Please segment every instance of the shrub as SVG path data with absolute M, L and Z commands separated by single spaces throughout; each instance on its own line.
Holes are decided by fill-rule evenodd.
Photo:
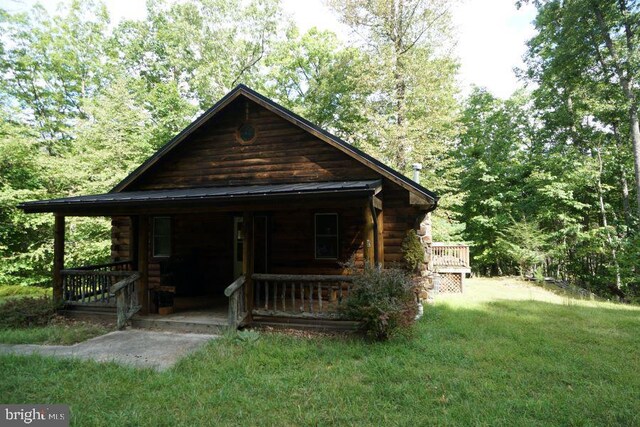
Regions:
M 371 267 L 365 267 L 364 271 L 353 274 L 354 279 L 350 294 L 342 308 L 343 314 L 350 319 L 362 321 L 364 330 L 369 337 L 378 340 L 387 340 L 397 333 L 408 330 L 414 322 L 417 311 L 417 300 L 414 286 L 407 273 L 399 269 L 378 270 Z
M 56 313 L 56 308 L 52 300 L 46 297 L 35 298 L 27 297 L 10 299 L 0 305 L 0 328 L 18 328 L 36 326 L 46 326 L 53 319 Z
M 414 273 L 419 271 L 420 267 L 424 262 L 425 255 L 424 248 L 416 232 L 412 230 L 409 230 L 406 235 L 402 243 L 402 250 L 404 262 L 408 271 Z

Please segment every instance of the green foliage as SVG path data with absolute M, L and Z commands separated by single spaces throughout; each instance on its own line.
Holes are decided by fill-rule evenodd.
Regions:
M 295 27 L 288 30 L 286 39 L 275 45 L 274 49 L 266 59 L 266 65 L 271 68 L 267 78 L 265 92 L 284 105 L 319 126 L 330 130 L 349 141 L 356 143 L 356 137 L 368 123 L 364 108 L 368 98 L 374 90 L 363 77 L 369 68 L 369 58 L 357 48 L 342 46 L 334 33 L 313 28 L 301 36 Z
M 363 272 L 356 272 L 350 294 L 342 308 L 344 315 L 350 319 L 362 321 L 364 332 L 372 339 L 383 341 L 408 330 L 413 325 L 417 310 L 417 303 L 415 289 L 413 283 L 404 271 L 397 269 L 390 269 L 380 270 L 366 266 Z
M 360 78 L 370 87 L 367 101 L 363 106 L 367 120 L 365 124 L 356 135 L 355 144 L 384 161 L 401 172 L 410 174 L 412 163 L 423 163 L 425 167 L 422 179 L 435 192 L 453 192 L 455 172 L 451 159 L 447 154 L 454 142 L 458 129 L 457 116 L 459 108 L 455 96 L 457 92 L 455 77 L 458 65 L 449 48 L 452 44 L 449 3 L 445 1 L 405 0 L 390 2 L 383 0 L 368 1 L 358 0 L 328 2 L 341 21 L 352 28 L 362 39 L 362 50 L 368 57 L 367 68 Z M 445 208 L 449 202 L 444 198 Z
M 496 247 L 498 255 L 509 261 L 514 262 L 518 267 L 521 276 L 527 275 L 542 274 L 538 267 L 542 265 L 545 259 L 547 243 L 546 236 L 539 228 L 537 224 L 523 220 L 518 222 L 514 222 L 503 231 L 500 232 L 496 243 Z
M 255 330 L 247 329 L 249 330 L 240 330 L 235 333 L 233 339 L 234 342 L 243 345 L 250 345 L 254 344 L 258 342 L 261 336 L 259 332 Z
M 418 272 L 421 265 L 423 265 L 425 258 L 425 250 L 417 234 L 414 230 L 409 230 L 406 235 L 402 243 L 402 248 L 401 246 L 404 261 L 408 271 L 414 273 Z
M 231 2 L 224 0 L 148 1 L 146 18 L 111 25 L 107 9 L 100 1 L 69 0 L 52 16 L 40 5 L 20 14 L 0 10 L 0 178 L 0 284 L 49 285 L 52 256 L 52 216 L 25 214 L 15 207 L 22 201 L 109 191 L 121 179 L 236 84 L 245 82 L 406 174 L 414 162 L 424 163 L 421 183 L 443 196 L 432 217 L 436 241 L 466 241 L 472 244 L 472 267 L 480 274 L 510 274 L 532 272 L 567 279 L 602 295 L 623 294 L 630 299 L 639 294 L 638 271 L 638 178 L 634 176 L 634 118 L 639 94 L 638 3 L 611 0 L 535 1 L 537 34 L 530 40 L 523 77 L 536 84 L 530 94 L 518 93 L 504 101 L 477 87 L 460 106 L 455 78 L 458 66 L 449 49 L 454 42 L 447 0 L 329 1 L 340 20 L 354 30 L 355 38 L 344 44 L 331 32 L 312 29 L 302 35 L 283 15 L 278 0 Z M 101 218 L 69 218 L 66 265 L 102 262 L 109 257 L 109 221 Z
M 0 329 L 9 328 L 19 328 L 48 325 L 55 316 L 56 312 L 56 308 L 52 300 L 47 297 L 35 298 L 26 297 L 10 299 L 0 305 Z

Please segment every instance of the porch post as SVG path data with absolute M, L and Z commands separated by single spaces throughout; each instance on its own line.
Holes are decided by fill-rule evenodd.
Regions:
M 137 239 L 137 262 L 135 263 L 137 266 L 137 270 L 140 274 L 140 278 L 138 282 L 138 301 L 141 307 L 140 313 L 144 315 L 149 314 L 148 281 L 148 273 L 149 233 L 149 216 L 139 216 L 137 223 L 138 234 Z
M 376 244 L 377 248 L 376 255 L 376 266 L 380 268 L 384 268 L 384 244 L 383 227 L 384 229 L 383 210 L 376 210 L 377 219 L 376 220 L 376 234 L 377 240 Z
M 245 278 L 245 292 L 247 313 L 247 319 L 250 323 L 252 320 L 252 313 L 254 302 L 254 289 L 252 277 L 254 270 L 254 250 L 253 225 L 254 216 L 253 212 L 245 211 L 243 218 L 243 274 Z
M 55 214 L 54 237 L 54 249 L 53 272 L 53 297 L 55 304 L 63 302 L 63 280 L 61 272 L 64 268 L 65 235 L 65 216 L 57 214 Z
M 365 263 L 370 266 L 374 266 L 375 262 L 375 242 L 374 221 L 370 203 L 368 201 L 364 208 L 364 217 L 363 240 L 363 251 L 364 259 Z

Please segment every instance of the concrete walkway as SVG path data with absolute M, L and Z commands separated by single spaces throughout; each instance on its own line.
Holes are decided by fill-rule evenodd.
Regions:
M 182 357 L 196 350 L 212 339 L 219 338 L 215 335 L 162 332 L 136 329 L 112 332 L 71 346 L 23 344 L 0 344 L 0 353 L 25 355 L 36 354 L 51 356 L 76 358 L 101 362 L 114 362 L 126 365 L 143 368 L 152 368 L 160 371 L 170 368 Z

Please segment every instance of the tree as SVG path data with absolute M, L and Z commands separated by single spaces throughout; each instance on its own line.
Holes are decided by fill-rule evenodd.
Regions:
M 146 91 L 162 85 L 176 91 L 182 100 L 195 104 L 201 110 L 206 110 L 238 83 L 245 83 L 256 86 L 261 82 L 260 67 L 272 44 L 276 40 L 282 16 L 277 0 L 251 0 L 244 2 L 231 2 L 223 0 L 194 0 L 168 4 L 163 0 L 150 0 L 147 4 L 147 18 L 143 21 L 125 21 L 115 30 L 115 45 L 127 73 L 144 81 Z
M 105 43 L 109 19 L 105 6 L 101 2 L 74 0 L 63 10 L 64 14 L 49 17 L 44 8 L 37 4 L 29 13 L 9 14 L 5 12 L 0 15 L 1 38 L 4 49 L 0 51 L 0 91 L 22 108 L 18 116 L 23 122 L 34 125 L 41 136 L 41 142 L 52 154 L 64 148 L 64 142 L 70 139 L 69 130 L 74 120 L 84 116 L 82 101 L 98 92 L 110 78 L 110 69 L 104 65 L 107 54 Z
M 581 97 L 595 94 L 598 99 L 615 103 L 617 111 L 603 111 L 595 117 L 603 126 L 612 127 L 617 134 L 623 127 L 628 135 L 634 158 L 635 180 L 635 189 L 637 201 L 637 214 L 640 218 L 640 134 L 638 114 L 638 92 L 640 88 L 637 76 L 640 69 L 639 37 L 640 4 L 623 0 L 579 0 L 563 1 L 557 0 L 539 1 L 532 1 L 538 9 L 535 25 L 540 33 L 529 42 L 528 77 L 536 82 L 548 93 L 553 93 L 565 103 L 564 107 L 570 114 Z
M 303 35 L 294 27 L 287 30 L 287 38 L 275 46 L 272 52 L 266 59 L 265 64 L 269 69 L 266 79 L 266 93 L 281 103 L 320 127 L 331 130 L 352 143 L 356 143 L 368 121 L 366 114 L 367 97 L 371 95 L 371 89 L 363 78 L 370 68 L 367 58 L 358 48 L 342 46 L 334 33 L 313 28 Z
M 547 236 L 539 227 L 536 223 L 528 222 L 525 218 L 521 221 L 517 222 L 513 220 L 511 224 L 503 231 L 498 232 L 498 237 L 496 243 L 497 253 L 506 260 L 516 263 L 521 277 L 528 275 L 533 275 L 542 270 L 537 270 L 545 261 L 546 256 Z
M 499 233 L 507 228 L 513 221 L 513 217 L 519 218 L 523 214 L 521 203 L 526 196 L 522 184 L 529 172 L 523 147 L 531 143 L 532 128 L 528 119 L 527 98 L 521 93 L 506 101 L 499 100 L 483 89 L 475 88 L 466 101 L 461 120 L 464 130 L 460 137 L 455 155 L 459 170 L 465 171 L 460 179 L 460 191 L 464 200 L 458 208 L 459 217 L 466 225 L 464 236 L 473 243 L 472 252 L 474 263 L 479 270 L 488 273 L 507 273 L 505 266 L 501 264 L 501 254 L 497 249 L 497 240 Z
M 0 109 L 0 284 L 44 284 L 50 282 L 50 267 L 52 258 L 51 235 L 53 222 L 49 215 L 26 215 L 16 207 L 22 201 L 47 197 L 51 180 L 42 160 L 45 155 L 40 150 L 36 132 L 30 128 L 11 119 L 15 112 Z
M 343 22 L 350 26 L 365 42 L 365 48 L 376 65 L 366 76 L 373 90 L 369 100 L 372 109 L 369 115 L 371 128 L 366 139 L 361 143 L 366 150 L 377 153 L 399 170 L 409 174 L 412 162 L 421 162 L 428 164 L 427 175 L 435 170 L 439 161 L 446 161 L 442 153 L 453 139 L 456 131 L 455 120 L 457 110 L 454 96 L 456 91 L 454 80 L 457 64 L 447 53 L 447 46 L 450 42 L 449 31 L 449 2 L 437 0 L 415 0 L 375 1 L 350 0 L 346 1 L 330 1 L 329 4 Z M 431 187 L 437 186 L 438 180 L 430 180 Z

